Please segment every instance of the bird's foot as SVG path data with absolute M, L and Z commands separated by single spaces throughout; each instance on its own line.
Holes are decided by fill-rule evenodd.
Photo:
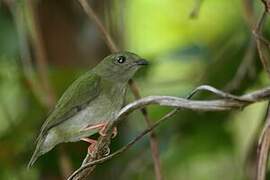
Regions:
M 110 153 L 110 149 L 107 145 L 103 150 L 103 154 L 102 152 L 103 156 L 108 156 Z
M 98 131 L 100 135 L 104 137 L 105 136 L 107 135 L 105 131 L 108 125 L 108 123 L 101 123 L 94 125 L 90 125 L 86 127 L 85 127 L 81 130 L 86 131 L 95 129 L 99 129 L 99 131 Z M 116 137 L 118 133 L 117 129 L 115 126 L 113 129 L 112 135 L 112 139 Z
M 81 138 L 81 140 L 86 142 L 90 143 L 89 147 L 88 148 L 88 154 L 93 157 L 95 152 L 97 151 L 97 141 L 89 138 Z M 110 153 L 110 149 L 107 145 L 103 150 L 102 154 L 104 155 L 102 156 L 108 156 Z
M 112 135 L 112 139 L 113 139 L 117 136 L 118 132 L 118 131 L 117 127 L 114 127 L 113 130 Z
M 105 131 L 107 127 L 108 124 L 105 125 L 105 126 L 100 129 L 99 134 L 104 137 L 105 136 L 107 135 Z M 113 130 L 112 135 L 112 139 L 116 137 L 118 133 L 117 127 L 114 127 Z
M 88 154 L 92 156 L 96 150 L 97 141 L 89 138 L 81 138 L 81 140 L 86 142 L 90 143 L 90 144 L 88 148 Z
M 85 127 L 82 128 L 81 131 L 86 131 L 96 129 L 102 129 L 105 125 L 106 127 L 106 123 L 98 123 L 100 124 L 93 125 L 89 125 Z

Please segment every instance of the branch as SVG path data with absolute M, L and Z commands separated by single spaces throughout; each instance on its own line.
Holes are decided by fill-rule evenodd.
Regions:
M 260 18 L 259 19 L 255 29 L 253 33 L 254 33 L 256 39 L 258 52 L 260 57 L 261 62 L 263 66 L 263 67 L 267 73 L 270 78 L 270 65 L 268 61 L 268 59 L 263 52 L 263 46 L 266 42 L 263 37 L 262 34 L 263 25 L 264 25 L 266 20 L 267 14 L 267 8 L 265 5 L 265 8 Z M 269 47 L 269 44 L 268 45 Z
M 95 23 L 102 35 L 108 47 L 110 48 L 111 52 L 118 52 L 119 50 L 117 46 L 115 44 L 105 27 L 92 8 L 87 2 L 86 0 L 78 0 L 83 9 L 90 19 Z M 158 143 L 157 137 L 154 131 L 153 133 L 153 130 L 150 134 L 150 144 L 152 157 L 154 162 L 155 174 L 157 180 L 162 180 L 161 167 L 159 156 Z M 139 90 L 137 86 L 133 80 L 130 80 L 129 83 L 130 88 L 135 98 L 136 99 L 140 99 L 141 97 Z M 147 109 L 142 107 L 141 111 L 146 122 L 148 127 L 149 127 L 153 124 L 152 123 L 147 113 Z
M 179 108 L 192 110 L 197 111 L 227 111 L 237 109 L 241 109 L 251 104 L 261 101 L 269 99 L 270 95 L 270 87 L 265 88 L 242 96 L 236 96 L 219 90 L 215 88 L 210 86 L 205 85 L 197 88 L 187 97 L 189 98 L 199 91 L 204 90 L 211 92 L 219 97 L 224 99 L 208 100 L 209 101 L 188 100 L 183 98 L 168 96 L 149 96 L 141 99 L 129 104 L 122 108 L 115 120 L 112 122 L 111 127 L 116 126 L 121 122 L 126 119 L 126 117 L 134 111 L 141 109 L 149 105 L 158 105 L 163 106 L 172 107 L 176 108 L 168 114 L 164 116 L 152 126 L 144 131 L 138 136 L 124 147 L 112 154 L 106 157 L 102 157 L 85 163 L 77 170 L 70 176 L 69 180 L 80 179 L 85 172 L 89 172 L 89 168 L 92 171 L 94 167 L 98 164 L 102 163 L 116 156 L 130 148 L 134 144 L 144 136 L 158 126 L 162 122 L 169 117 L 176 113 Z M 111 136 L 111 134 L 106 137 L 99 137 L 102 138 L 107 138 L 108 141 Z M 101 149 L 98 145 L 97 147 L 97 152 Z
M 81 172 L 87 168 L 88 168 L 95 165 L 100 164 L 104 162 L 113 158 L 114 157 L 118 156 L 122 153 L 127 151 L 133 145 L 141 139 L 147 134 L 149 133 L 155 128 L 159 125 L 165 120 L 173 115 L 177 110 L 178 109 L 174 109 L 174 110 L 164 116 L 158 121 L 156 122 L 150 127 L 145 130 L 131 141 L 126 145 L 120 149 L 113 153 L 108 156 L 102 158 L 85 164 L 78 169 L 70 176 L 68 180 L 71 180 Z
M 263 129 L 261 133 L 257 148 L 257 159 L 256 176 L 256 180 L 264 180 L 266 177 L 266 172 L 268 161 L 269 152 L 270 144 L 270 128 L 269 130 L 270 124 L 270 107 L 268 103 L 268 105 L 266 117 L 266 121 L 264 125 Z M 270 66 L 266 52 L 270 50 L 269 49 L 270 45 L 268 40 L 263 37 L 263 26 L 265 23 L 270 6 L 270 1 L 268 0 L 261 0 L 264 5 L 264 10 L 259 20 L 258 21 L 256 28 L 254 32 L 256 39 L 258 52 L 259 52 L 260 59 L 263 66 L 269 77 L 270 77 Z
M 256 176 L 256 180 L 264 180 L 266 176 L 267 163 L 269 154 L 270 142 L 270 103 L 268 103 L 267 111 L 266 116 L 266 120 L 265 125 L 261 133 L 257 148 L 257 161 Z

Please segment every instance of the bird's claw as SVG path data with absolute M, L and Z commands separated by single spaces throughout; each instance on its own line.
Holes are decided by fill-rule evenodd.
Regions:
M 118 132 L 117 127 L 114 127 L 113 130 L 112 135 L 112 139 L 113 139 L 117 136 Z
M 104 150 L 103 155 L 104 156 L 108 156 L 110 153 L 110 149 L 107 145 L 103 150 Z
M 96 150 L 96 142 L 95 144 L 91 144 L 88 148 L 88 153 L 92 158 Z
M 117 136 L 118 132 L 116 127 L 114 127 L 113 130 L 112 135 L 112 139 L 113 139 Z M 105 131 L 105 127 L 104 129 L 102 128 L 99 132 L 100 135 L 104 137 L 107 135 L 104 131 Z
M 93 146 L 90 145 L 88 148 L 88 154 L 92 157 L 94 157 L 95 152 L 97 151 L 96 146 L 97 145 Z M 110 148 L 107 146 L 103 148 L 101 154 L 103 156 L 108 156 L 110 153 Z

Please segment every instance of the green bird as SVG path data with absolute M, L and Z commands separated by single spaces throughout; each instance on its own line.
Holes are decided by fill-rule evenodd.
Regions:
M 57 102 L 54 108 L 43 125 L 42 125 L 40 133 L 37 139 L 37 143 L 36 148 L 29 162 L 28 167 L 29 168 L 33 165 L 37 158 L 46 153 L 56 146 L 57 144 L 65 142 L 87 141 L 91 144 L 88 149 L 89 153 L 95 146 L 96 141 L 88 138 L 90 136 L 98 132 L 102 135 L 104 135 L 103 131 L 108 124 L 118 113 L 123 105 L 128 82 L 134 75 L 137 70 L 142 66 L 148 64 L 148 62 L 132 52 L 118 52 L 105 57 L 98 65 L 84 74 L 72 83 Z

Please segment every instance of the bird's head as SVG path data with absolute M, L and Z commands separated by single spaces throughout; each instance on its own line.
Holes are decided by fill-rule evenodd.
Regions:
M 127 81 L 132 78 L 137 70 L 141 67 L 148 64 L 148 62 L 137 55 L 133 53 L 129 52 L 117 52 L 119 53 L 114 53 L 104 58 L 94 69 L 94 71 L 102 77 L 114 81 L 124 82 Z

